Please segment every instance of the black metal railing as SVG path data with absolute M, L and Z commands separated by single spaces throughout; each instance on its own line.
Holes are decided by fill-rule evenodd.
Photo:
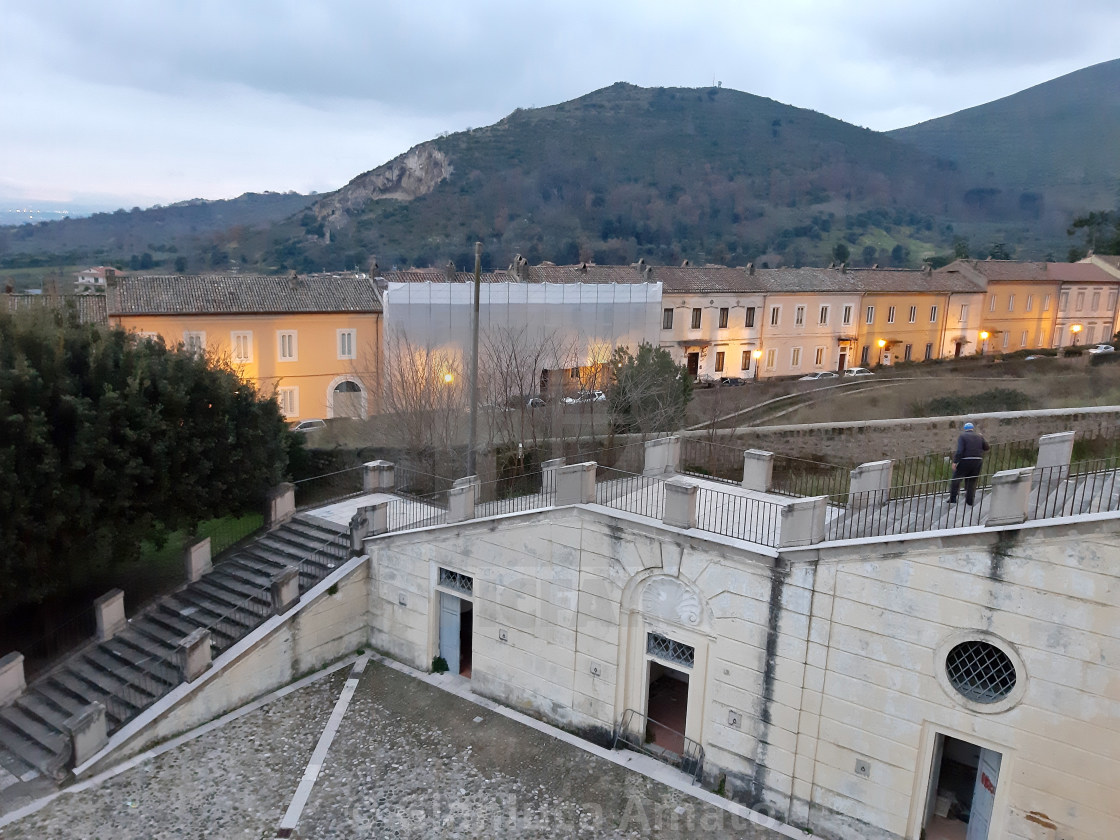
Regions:
M 718 443 L 714 441 L 691 438 L 682 438 L 680 453 L 680 473 L 699 476 L 712 480 L 723 481 L 737 484 L 742 480 L 744 447 Z
M 545 474 L 539 469 L 516 475 L 476 484 L 475 497 L 475 517 L 479 518 L 551 507 L 554 488 L 546 487 Z
M 951 457 L 953 449 L 895 460 L 892 469 L 892 484 L 896 486 L 912 486 L 952 477 Z M 1038 439 L 1026 439 L 992 444 L 984 457 L 984 471 L 988 475 L 1004 470 L 1035 466 L 1038 455 Z
M 693 739 L 633 709 L 626 709 L 615 735 L 612 747 L 615 751 L 622 746 L 650 756 L 679 769 L 696 783 L 702 781 L 705 755 L 703 747 Z M 657 746 L 652 742 L 660 735 L 663 741 L 680 741 L 681 752 Z
M 305 478 L 294 481 L 296 508 L 307 508 L 363 493 L 364 465 L 357 466 Z
M 784 505 L 759 499 L 739 493 L 731 493 L 698 486 L 697 495 L 697 529 L 773 547 L 779 544 L 781 516 Z
M 839 540 L 892 535 L 941 529 L 979 526 L 987 512 L 985 504 L 991 475 L 979 476 L 974 506 L 966 504 L 964 486 L 960 486 L 956 504 L 949 504 L 950 481 L 939 480 L 881 490 L 873 490 L 849 494 L 846 512 L 828 521 L 826 525 L 826 540 Z
M 386 527 L 389 532 L 414 529 L 446 524 L 447 516 L 447 492 L 438 492 L 427 496 L 407 497 L 390 500 L 387 504 L 386 516 L 387 514 Z
M 846 466 L 786 456 L 774 455 L 770 492 L 799 497 L 811 497 L 827 495 L 832 503 L 842 503 L 849 491 L 851 469 Z
M 1028 516 L 1033 519 L 1046 518 L 1120 510 L 1120 483 L 1117 471 L 1120 467 L 1120 453 L 1105 458 L 1075 463 L 1068 466 L 1057 466 L 1035 469 L 1032 478 L 1031 501 Z
M 660 520 L 664 516 L 665 479 L 634 474 L 599 465 L 596 472 L 596 503 L 619 510 Z

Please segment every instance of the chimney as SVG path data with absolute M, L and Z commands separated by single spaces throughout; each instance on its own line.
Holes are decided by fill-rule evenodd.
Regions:
M 930 263 L 926 263 L 923 267 L 923 273 L 930 274 L 932 273 L 932 267 Z
M 684 268 L 690 267 L 691 263 L 688 259 L 686 259 L 681 263 L 681 267 Z
M 749 262 L 746 267 L 746 269 L 748 276 L 754 276 L 755 272 L 755 266 L 753 262 Z
M 846 274 L 846 263 L 842 262 L 841 262 L 839 266 L 839 270 L 841 274 Z
M 454 282 L 457 278 L 457 272 L 453 261 L 449 260 L 444 271 L 446 279 L 449 283 Z
M 646 265 L 644 258 L 640 258 L 634 266 L 640 274 L 644 273 Z
M 523 281 L 528 282 L 529 278 L 529 265 L 528 260 L 518 254 L 516 261 L 516 271 L 519 278 Z
M 646 265 L 642 270 L 641 274 L 644 282 L 652 282 L 653 268 L 652 266 Z

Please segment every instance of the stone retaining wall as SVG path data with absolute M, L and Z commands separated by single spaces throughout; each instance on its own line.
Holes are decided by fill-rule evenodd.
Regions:
M 1114 432 L 1120 429 L 1120 406 L 1102 406 L 1073 409 L 1054 409 L 1012 412 L 976 413 L 965 418 L 959 416 L 737 428 L 718 440 L 723 443 L 773 452 L 778 455 L 802 458 L 822 457 L 831 462 L 846 461 L 855 464 L 887 458 L 895 459 L 942 449 L 951 449 L 965 419 L 973 421 L 991 443 L 1035 439 L 1045 434 L 1067 431 L 1088 432 Z M 693 439 L 707 438 L 708 432 L 682 433 Z

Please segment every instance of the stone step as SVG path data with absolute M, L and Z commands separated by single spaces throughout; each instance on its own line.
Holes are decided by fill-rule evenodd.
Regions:
M 258 622 L 250 613 L 240 609 L 240 605 L 219 601 L 200 589 L 194 588 L 176 593 L 176 598 L 186 609 L 197 607 L 199 612 L 191 613 L 189 617 L 193 619 L 198 618 L 199 626 L 209 628 L 212 634 L 219 632 L 228 636 L 231 629 L 238 628 L 242 631 L 255 627 Z
M 310 535 L 322 535 L 326 538 L 348 532 L 348 527 L 331 521 L 305 514 L 298 514 L 277 530 L 293 530 Z
M 177 647 L 183 639 L 199 628 L 207 627 L 214 616 L 197 604 L 183 602 L 174 597 L 169 597 L 160 602 L 157 608 L 145 617 L 166 628 L 168 632 L 167 641 Z
M 258 585 L 249 582 L 242 577 L 232 573 L 230 569 L 223 567 L 206 576 L 203 580 L 211 584 L 237 594 L 240 600 L 244 600 L 253 597 L 264 602 L 271 602 L 270 590 L 271 581 L 265 581 Z
M 55 687 L 66 692 L 70 696 L 79 702 L 81 709 L 93 701 L 97 701 L 106 706 L 107 717 L 114 723 L 119 723 L 123 720 L 120 716 L 122 710 L 116 700 L 109 692 L 91 685 L 78 677 L 67 668 L 53 673 L 49 677 L 48 682 L 53 683 Z
M 68 662 L 67 669 L 72 676 L 105 695 L 103 703 L 108 711 L 112 707 L 114 717 L 122 721 L 127 720 L 143 705 L 133 701 L 129 687 L 125 681 L 102 669 L 84 657 L 79 657 Z
M 156 611 L 134 619 L 130 623 L 130 629 L 137 634 L 136 643 L 154 645 L 175 650 L 185 635 L 179 631 L 153 619 Z
M 221 615 L 225 615 L 232 610 L 239 611 L 244 609 L 247 601 L 254 597 L 260 602 L 266 600 L 261 593 L 254 593 L 250 596 L 242 593 L 235 588 L 223 586 L 221 580 L 209 575 L 195 583 L 186 592 L 180 593 L 192 601 L 201 600 L 209 601 L 216 606 L 221 608 Z
M 258 550 L 256 543 L 239 554 L 238 558 L 243 565 L 260 573 L 271 577 L 297 562 L 299 558 L 280 558 L 266 551 Z
M 145 671 L 134 667 L 125 660 L 98 646 L 86 651 L 83 658 L 91 664 L 103 670 L 122 684 L 123 688 L 120 693 L 127 698 L 130 703 L 143 707 L 164 692 L 164 683 Z
M 319 551 L 328 551 L 335 547 L 329 544 L 335 536 L 329 534 L 324 538 L 293 530 L 279 529 L 266 535 L 259 540 L 258 544 L 271 547 L 276 547 L 280 550 L 304 556 Z
M 43 680 L 36 683 L 30 691 L 34 691 L 38 695 L 48 701 L 67 717 L 80 713 L 88 702 L 76 697 L 62 687 L 47 680 Z
M 38 720 L 44 725 L 60 733 L 65 733 L 65 723 L 74 714 L 58 707 L 36 691 L 28 691 L 16 700 L 14 705 L 20 708 L 27 714 Z
M 64 754 L 69 746 L 69 737 L 57 728 L 45 724 L 17 706 L 0 707 L 0 722 L 9 728 L 32 740 L 45 751 L 54 755 Z
M 30 781 L 40 775 L 38 768 L 10 750 L 4 747 L 2 735 L 0 735 L 0 792 L 15 783 Z
M 69 744 L 65 745 L 60 753 L 48 750 L 18 729 L 13 729 L 5 720 L 0 720 L 0 754 L 7 770 L 22 779 L 34 772 L 39 772 L 54 776 L 65 765 L 69 755 Z M 19 771 L 21 767 L 34 769 L 26 769 Z
M 176 649 L 169 644 L 154 640 L 130 628 L 102 644 L 116 655 L 127 661 L 136 667 L 157 675 L 164 675 L 170 672 L 177 673 Z

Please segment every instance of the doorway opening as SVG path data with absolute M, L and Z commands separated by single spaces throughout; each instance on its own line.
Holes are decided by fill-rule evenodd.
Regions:
M 473 629 L 473 603 L 446 592 L 440 592 L 439 643 L 439 654 L 447 663 L 449 670 L 469 679 L 472 675 Z
M 689 677 L 687 673 L 651 660 L 649 666 L 646 742 L 677 756 L 683 756 L 685 751 L 684 734 L 686 726 Z
M 847 352 L 840 352 L 839 355 L 837 370 L 838 373 L 843 373 L 846 368 Z
M 699 352 L 691 352 L 687 354 L 687 370 L 689 375 L 694 379 L 696 379 L 698 375 L 699 361 Z
M 928 840 L 989 840 L 989 832 L 1002 755 L 997 752 L 954 737 L 938 734 L 936 738 L 922 835 Z
M 963 343 L 958 340 L 955 344 L 954 354 L 954 358 L 959 358 L 961 355 L 963 347 Z

